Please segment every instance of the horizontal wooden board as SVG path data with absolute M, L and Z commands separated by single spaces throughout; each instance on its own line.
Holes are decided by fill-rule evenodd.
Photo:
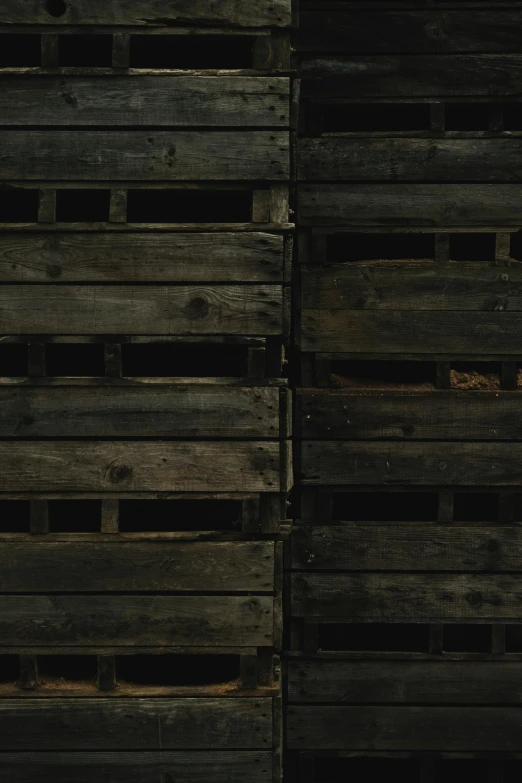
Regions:
M 76 752 L 56 752 L 50 751 L 34 752 L 26 751 L 12 753 L 2 752 L 0 771 L 0 783 L 41 783 L 46 780 L 56 783 L 93 783 L 93 779 L 101 783 L 159 783 L 174 780 L 178 783 L 244 783 L 245 779 L 252 783 L 272 783 L 272 754 L 268 751 L 186 751 L 112 752 L 108 751 Z M 26 747 L 31 746 L 28 739 Z
M 290 706 L 288 710 L 287 731 L 289 749 L 334 749 L 367 750 L 482 751 L 505 751 L 518 750 L 520 734 L 522 730 L 522 711 L 516 707 L 447 707 L 435 706 L 431 707 L 327 706 Z
M 494 704 L 522 704 L 522 662 L 401 661 L 329 660 L 292 660 L 288 661 L 288 678 L 289 702 L 375 703 Z
M 289 124 L 290 84 L 289 78 L 278 78 L 218 76 L 214 77 L 192 76 L 126 76 L 92 77 L 94 78 L 43 76 L 7 77 L 0 78 L 0 91 L 2 95 L 2 111 L 0 126 L 136 126 L 269 127 L 283 127 Z
M 0 445 L 0 492 L 18 491 L 103 492 L 109 491 L 128 492 L 226 492 L 231 491 L 254 492 L 279 492 L 280 472 L 280 450 L 278 442 L 196 441 L 144 442 L 114 441 L 96 442 L 74 441 L 2 441 Z
M 522 225 L 520 206 L 522 199 L 522 187 L 516 184 L 492 185 L 410 184 L 398 185 L 362 184 L 308 185 L 302 184 L 298 187 L 299 201 L 299 219 L 302 226 L 352 226 L 357 227 L 382 226 L 469 227 L 502 226 L 506 227 Z
M 0 437 L 189 437 L 279 438 L 279 388 L 189 385 L 153 386 L 149 384 L 138 387 L 88 387 L 76 386 L 18 387 L 0 386 Z
M 173 131 L 169 132 L 125 131 L 44 131 L 0 130 L 0 179 L 15 180 L 139 180 L 143 181 L 210 180 L 285 180 L 289 177 L 289 134 L 281 131 L 209 131 L 205 132 Z
M 255 285 L 249 286 L 141 286 L 5 285 L 0 287 L 0 332 L 20 334 L 152 334 L 156 335 L 225 334 L 258 335 L 281 334 L 283 330 L 282 286 Z
M 283 280 L 284 237 L 263 232 L 249 233 L 96 233 L 42 233 L 34 234 L 12 233 L 0 235 L 0 282 L 44 283 L 49 282 L 187 282 L 248 282 L 269 283 Z
M 383 574 L 309 573 L 295 573 L 292 577 L 292 614 L 297 617 L 319 617 L 323 619 L 337 617 L 348 618 L 352 621 L 423 623 L 448 621 L 457 622 L 519 622 L 522 603 L 519 575 L 495 574 L 474 574 L 434 573 L 425 574 L 403 573 Z
M 36 700 L 1 700 L 0 705 L 0 750 L 126 750 L 261 749 L 270 748 L 272 740 L 271 700 L 267 699 L 126 699 L 121 701 L 100 699 Z
M 121 541 L 98 543 L 94 537 L 88 542 L 47 542 L 44 536 L 26 543 L 11 541 L 0 543 L 0 592 L 7 593 L 79 593 L 108 591 L 127 592 L 193 591 L 214 592 L 273 592 L 274 574 L 274 542 L 232 542 Z
M 357 99 L 374 98 L 426 98 L 493 97 L 518 98 L 522 89 L 522 54 L 479 54 L 475 53 L 456 56 L 452 54 L 428 54 L 376 56 L 319 56 L 301 58 L 300 71 L 303 82 L 303 95 L 321 100 L 333 98 Z
M 364 571 L 433 571 L 522 572 L 522 530 L 517 526 L 438 525 L 425 523 L 403 523 L 379 524 L 381 525 L 348 524 L 344 526 L 300 526 L 293 529 L 291 541 L 291 568 L 308 571 L 333 570 Z
M 36 645 L 57 648 L 61 646 L 111 645 L 128 646 L 142 645 L 233 646 L 269 646 L 273 644 L 273 598 L 269 596 L 213 596 L 103 595 L 3 595 L 0 604 L 0 634 L 14 648 L 20 645 Z
M 298 179 L 306 181 L 356 181 L 453 182 L 457 181 L 478 182 L 520 182 L 522 178 L 522 138 L 478 138 L 472 139 L 438 138 L 353 138 L 344 136 L 301 139 L 298 148 Z
M 424 393 L 408 393 L 379 391 L 371 392 L 363 390 L 346 392 L 341 390 L 321 391 L 307 390 L 297 396 L 297 427 L 303 438 L 336 439 L 370 439 L 390 438 L 410 440 L 438 439 L 443 440 L 503 440 L 522 439 L 522 424 L 517 417 L 521 402 L 520 392 L 489 391 L 436 391 Z
M 434 485 L 491 486 L 514 485 L 522 483 L 522 443 L 442 442 L 376 442 L 304 441 L 302 448 L 303 483 L 310 485 L 324 484 L 411 485 Z
M 390 354 L 453 354 L 457 349 L 460 354 L 481 355 L 494 353 L 519 355 L 522 324 L 522 313 L 491 308 L 489 312 L 470 312 L 381 310 L 377 311 L 357 310 L 304 310 L 302 314 L 301 347 L 305 351 Z

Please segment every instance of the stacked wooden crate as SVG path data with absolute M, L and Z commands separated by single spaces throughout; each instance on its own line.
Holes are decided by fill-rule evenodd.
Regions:
M 279 778 L 281 733 L 278 658 L 281 634 L 281 527 L 290 480 L 288 388 L 282 372 L 289 328 L 287 287 L 290 279 L 291 229 L 288 206 L 289 144 L 292 104 L 289 63 L 289 0 L 221 3 L 200 1 L 8 0 L 0 12 L 1 111 L 0 152 L 0 493 L 0 781 L 176 781 L 265 783 Z
M 297 395 L 295 435 L 299 442 L 301 516 L 291 544 L 291 647 L 288 657 L 288 730 L 289 770 L 299 782 L 336 783 L 349 777 L 394 773 L 406 781 L 520 780 L 522 718 L 521 507 L 520 352 L 522 329 L 521 224 L 522 64 L 520 3 L 302 2 L 298 42 L 302 97 L 298 174 L 300 288 L 296 332 L 302 353 L 302 386 Z

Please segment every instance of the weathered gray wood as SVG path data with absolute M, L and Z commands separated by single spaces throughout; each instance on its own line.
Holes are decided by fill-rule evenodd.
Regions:
M 0 237 L 0 281 L 5 282 L 172 282 L 278 282 L 283 280 L 283 236 L 265 233 L 108 233 L 4 234 Z
M 209 592 L 272 592 L 274 588 L 274 542 L 243 542 L 121 541 L 98 543 L 95 537 L 88 542 L 49 542 L 44 538 L 26 543 L 13 541 L 0 542 L 0 585 L 0 593 L 50 593 L 115 591 L 120 592 L 200 591 Z
M 271 767 L 273 755 L 268 751 L 177 751 L 123 752 L 98 751 L 90 752 L 30 752 L 26 750 L 16 753 L 3 752 L 0 770 L 0 783 L 41 783 L 46 780 L 55 783 L 93 783 L 93 779 L 101 783 L 160 783 L 162 776 L 165 781 L 174 780 L 178 783 L 243 783 L 247 780 L 251 783 L 272 783 Z
M 384 750 L 394 750 L 497 751 L 506 752 L 517 749 L 522 728 L 522 714 L 518 707 L 434 707 L 326 706 L 297 706 L 288 708 L 287 735 L 289 749 L 318 749 Z
M 322 618 L 343 617 L 355 622 L 365 621 L 380 622 L 440 622 L 444 621 L 461 622 L 518 622 L 522 605 L 519 575 L 431 573 L 427 574 L 397 573 L 389 574 L 297 573 L 292 576 L 292 614 L 297 617 Z
M 293 529 L 291 541 L 291 562 L 294 569 L 309 571 L 330 570 L 366 571 L 427 571 L 522 572 L 522 531 L 518 526 L 434 525 L 423 523 L 395 523 L 378 525 L 350 524 L 344 526 L 300 526 Z
M 148 645 L 227 646 L 270 646 L 273 642 L 273 599 L 269 596 L 193 596 L 90 595 L 75 596 L 61 595 L 3 595 L 0 607 L 0 633 L 14 648 L 18 645 L 39 645 L 48 647 L 98 645 L 107 646 L 116 644 L 122 646 Z
M 280 334 L 283 329 L 283 315 L 282 290 L 280 286 L 255 285 L 249 286 L 109 286 L 90 286 L 6 285 L 0 287 L 0 332 L 22 334 L 156 334 L 232 334 L 255 335 Z
M 13 491 L 74 491 L 99 492 L 110 491 L 139 492 L 216 492 L 237 491 L 248 492 L 279 491 L 279 443 L 265 442 L 202 441 L 142 442 L 24 441 L 20 442 L 0 441 L 0 492 Z
M 522 443 L 409 442 L 405 443 L 373 442 L 305 441 L 302 450 L 302 467 L 304 483 L 312 485 L 320 484 L 419 485 L 461 485 L 465 486 L 490 485 L 495 486 L 520 484 L 522 479 Z
M 16 387 L 0 386 L 0 436 L 47 437 L 192 437 L 279 438 L 279 388 L 240 388 L 229 386 L 153 386 L 149 384 L 141 387 L 83 387 L 79 386 L 45 387 Z
M 290 659 L 288 663 L 288 678 L 289 698 L 291 702 L 383 703 L 398 704 L 402 703 L 465 704 L 520 704 L 522 700 L 522 664 L 518 662 L 401 661 L 329 660 L 300 660 Z
M 272 721 L 270 699 L 133 699 L 111 700 L 102 699 L 38 700 L 1 700 L 0 705 L 0 749 L 5 750 L 28 750 L 28 734 L 32 750 L 122 750 L 261 749 L 270 748 Z
M 6 131 L 0 131 L 0 179 L 23 180 L 49 179 L 56 180 L 160 180 L 165 181 L 188 180 L 286 180 L 289 176 L 289 134 L 281 131 L 203 132 L 174 131 L 168 132 L 120 131 L 77 132 L 71 131 Z
M 290 79 L 283 77 L 276 78 L 219 76 L 124 76 L 103 76 L 90 78 L 45 76 L 0 77 L 1 111 L 0 125 L 53 126 L 146 126 L 259 127 L 284 127 L 289 125 L 290 93 Z
M 309 185 L 301 184 L 298 189 L 299 197 L 299 219 L 302 226 L 388 226 L 462 227 L 511 226 L 520 227 L 521 221 L 522 187 L 517 185 L 437 184 L 423 184 L 385 185 L 365 184 Z

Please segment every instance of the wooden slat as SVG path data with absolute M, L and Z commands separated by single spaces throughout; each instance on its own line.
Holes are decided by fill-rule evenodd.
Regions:
M 430 574 L 395 573 L 391 574 L 297 573 L 292 576 L 292 614 L 297 617 L 319 618 L 345 617 L 353 621 L 408 622 L 494 622 L 511 621 L 518 622 L 522 605 L 519 575 L 458 574 Z
M 123 592 L 197 591 L 212 592 L 272 592 L 274 588 L 274 542 L 182 542 L 162 541 L 99 543 L 94 538 L 89 542 L 48 542 L 40 537 L 38 542 L 0 542 L 0 592 L 49 593 L 118 591 Z
M 282 287 L 278 286 L 255 285 L 251 286 L 179 286 L 175 287 L 151 286 L 90 286 L 6 285 L 0 287 L 0 332 L 20 334 L 176 334 L 233 334 L 252 335 L 281 334 L 283 329 Z
M 215 646 L 270 646 L 273 642 L 273 599 L 269 596 L 160 596 L 114 595 L 69 595 L 3 595 L 0 605 L 0 634 L 15 648 L 19 645 L 37 645 L 50 647 L 95 645 L 110 646 L 160 645 Z
M 288 663 L 288 678 L 289 698 L 291 702 L 375 703 L 492 704 L 520 704 L 522 700 L 522 663 L 516 662 L 403 661 L 365 660 L 301 660 L 290 659 Z
M 395 523 L 376 525 L 348 524 L 344 526 L 299 526 L 294 529 L 291 540 L 292 568 L 307 571 L 330 570 L 366 571 L 427 571 L 522 572 L 522 532 L 518 526 L 491 526 L 435 525 L 423 523 L 413 523 L 403 524 Z
M 16 387 L 0 386 L 0 437 L 144 437 L 189 437 L 279 438 L 279 389 L 258 387 L 246 388 L 198 385 L 170 386 L 153 386 L 149 384 L 141 387 L 83 387 L 79 386 L 45 387 Z
M 289 125 L 290 93 L 289 78 L 177 76 L 125 76 L 83 78 L 47 76 L 0 77 L 0 91 L 2 95 L 2 110 L 0 125 L 53 126 L 156 126 L 283 127 Z
M 283 280 L 283 237 L 266 233 L 103 233 L 9 234 L 0 235 L 0 281 L 5 282 L 188 282 L 278 282 Z
M 27 441 L 19 442 L 5 441 L 0 443 L 0 492 L 17 491 L 103 492 L 108 491 L 135 492 L 225 492 L 229 491 L 258 492 L 279 490 L 279 444 L 268 442 L 179 442 L 123 442 Z
M 0 179 L 25 180 L 49 179 L 56 180 L 160 180 L 165 181 L 188 180 L 286 180 L 289 176 L 289 135 L 281 131 L 215 132 L 194 132 L 174 131 L 170 132 L 118 131 L 44 131 L 0 130 Z

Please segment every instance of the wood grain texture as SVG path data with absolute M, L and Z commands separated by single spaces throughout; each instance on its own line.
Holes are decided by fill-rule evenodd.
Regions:
M 3 234 L 0 238 L 0 282 L 58 282 L 62 283 L 81 282 L 224 282 L 234 283 L 238 281 L 266 283 L 283 281 L 283 263 L 284 241 L 282 236 L 262 232 L 248 233 L 94 233 L 77 233 Z
M 0 92 L 2 96 L 1 126 L 137 126 L 264 127 L 284 127 L 289 125 L 290 91 L 290 79 L 283 77 L 276 78 L 233 76 L 132 76 L 95 76 L 91 78 L 46 76 L 0 77 Z
M 203 132 L 173 131 L 169 132 L 121 131 L 48 131 L 2 130 L 0 134 L 0 179 L 21 180 L 139 180 L 143 181 L 210 180 L 287 180 L 289 176 L 289 134 L 281 131 L 214 131 Z
M 29 542 L 0 542 L 0 593 L 83 593 L 108 591 L 125 592 L 200 591 L 207 592 L 272 592 L 274 588 L 274 542 L 245 542 L 119 541 L 98 543 L 94 537 L 88 542 L 48 542 L 44 536 Z
M 163 645 L 179 645 L 209 647 L 222 646 L 269 646 L 273 644 L 273 599 L 269 596 L 183 596 L 101 595 L 85 595 L 3 595 L 0 607 L 0 634 L 15 648 L 19 645 L 38 645 L 56 649 L 61 646 L 83 647 L 90 645 L 110 646 Z
M 0 443 L 0 492 L 17 491 L 103 492 L 107 491 L 130 492 L 222 492 L 233 491 L 252 492 L 278 492 L 280 463 L 279 444 L 268 442 L 204 442 L 200 441 L 144 442 L 25 441 L 19 442 L 5 441 Z
M 10 334 L 155 334 L 229 334 L 252 335 L 281 334 L 283 330 L 282 286 L 263 285 L 241 286 L 135 286 L 13 285 L 0 286 L 0 332 Z

